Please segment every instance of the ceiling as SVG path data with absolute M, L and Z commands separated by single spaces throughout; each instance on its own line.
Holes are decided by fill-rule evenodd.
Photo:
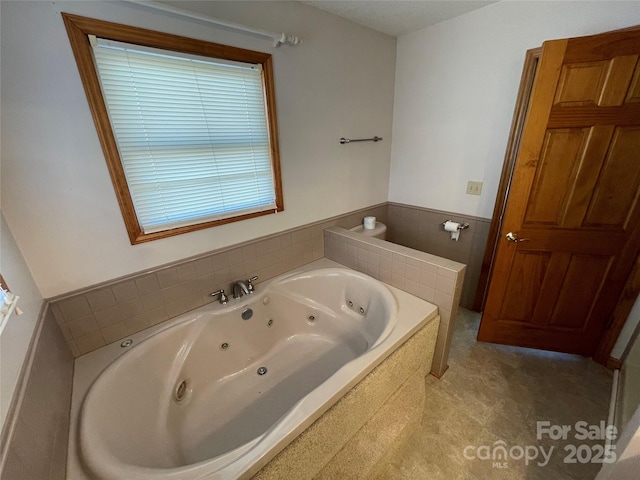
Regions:
M 489 5 L 496 1 L 448 0 L 349 0 L 345 1 L 323 0 L 305 0 L 301 2 L 315 7 L 391 36 L 400 36 Z

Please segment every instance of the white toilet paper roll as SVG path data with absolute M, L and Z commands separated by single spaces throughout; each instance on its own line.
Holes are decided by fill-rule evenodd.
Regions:
M 363 227 L 367 230 L 371 230 L 375 228 L 376 224 L 376 217 L 374 216 L 366 216 L 368 217 L 364 217 Z
M 457 222 L 456 222 L 449 221 L 445 222 L 444 227 L 445 231 L 450 232 L 452 241 L 453 240 L 457 242 L 460 234 L 460 224 Z

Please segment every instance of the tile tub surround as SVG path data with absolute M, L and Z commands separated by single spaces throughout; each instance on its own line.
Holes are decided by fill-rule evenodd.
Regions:
M 477 217 L 395 203 L 388 203 L 387 228 L 387 240 L 398 244 L 462 263 L 467 265 L 464 285 L 462 290 L 460 304 L 467 308 L 473 308 L 484 253 L 491 223 L 491 219 Z M 458 241 L 452 241 L 448 232 L 443 231 L 442 223 L 449 219 L 461 223 L 467 222 L 470 226 L 462 232 Z
M 438 306 L 441 322 L 431 372 L 438 377 L 445 373 L 453 328 L 451 319 L 455 319 L 463 286 L 466 267 L 460 263 L 403 246 L 349 231 L 339 227 L 332 227 L 325 230 L 325 257 L 366 274 Z
M 256 480 L 295 480 L 333 478 L 366 479 L 377 470 L 402 437 L 403 430 L 421 420 L 410 410 L 425 404 L 425 390 L 415 383 L 421 382 L 430 369 L 437 333 L 437 315 L 403 344 L 357 384 L 322 416 L 303 432 L 251 479 Z
M 352 212 L 277 234 L 264 237 L 175 263 L 94 286 L 51 300 L 51 308 L 72 352 L 76 357 L 113 342 L 121 340 L 135 333 L 216 300 L 211 297 L 210 293 L 220 289 L 228 291 L 230 282 L 256 275 L 263 281 L 324 256 L 323 229 L 336 225 L 348 227 L 361 223 L 364 216 L 374 215 L 384 222 L 386 218 L 386 204 L 381 204 Z
M 72 384 L 74 360 L 60 331 L 50 309 L 45 306 L 34 337 L 24 372 L 20 378 L 14 401 L 15 409 L 9 412 L 6 425 L 12 420 L 15 428 L 2 449 L 4 455 L 2 471 L 0 477 L 7 480 L 36 479 L 62 480 L 66 478 L 67 447 L 69 431 Z

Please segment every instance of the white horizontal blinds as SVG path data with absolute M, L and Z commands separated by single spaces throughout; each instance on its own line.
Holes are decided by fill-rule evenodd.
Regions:
M 94 56 L 109 115 L 137 215 L 144 232 L 148 233 L 276 208 L 273 173 L 268 134 L 261 66 L 193 56 L 100 39 L 92 40 Z

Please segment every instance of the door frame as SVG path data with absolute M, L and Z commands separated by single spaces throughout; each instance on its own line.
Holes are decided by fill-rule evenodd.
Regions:
M 542 48 L 538 48 L 527 50 L 526 54 L 509 136 L 497 194 L 481 268 L 474 306 L 475 311 L 482 312 L 484 308 L 489 282 L 493 268 L 493 264 L 498 245 L 499 236 L 512 178 L 528 107 Z
M 474 305 L 474 310 L 479 312 L 483 311 L 490 282 L 504 214 L 506 206 L 523 128 L 528 110 L 529 102 L 542 49 L 542 47 L 527 50 L 522 73 L 502 170 L 481 269 Z M 595 361 L 611 369 L 621 368 L 621 359 L 616 359 L 610 356 L 613 349 L 637 297 L 640 293 L 640 254 L 635 259 L 634 267 L 626 281 L 624 288 L 609 319 L 593 357 Z M 638 30 L 639 26 L 619 30 Z

